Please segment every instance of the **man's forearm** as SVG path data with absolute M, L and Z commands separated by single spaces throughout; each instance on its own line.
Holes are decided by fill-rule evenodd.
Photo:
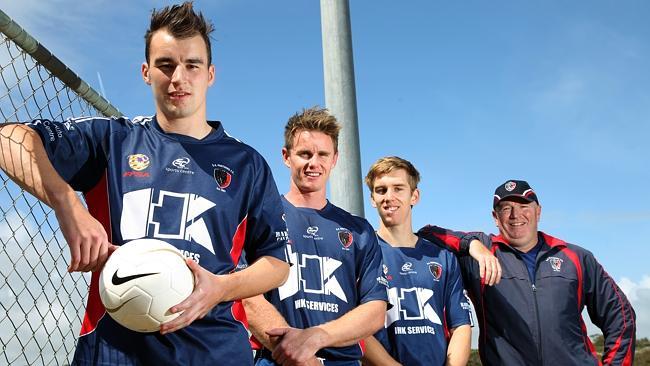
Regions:
M 15 182 L 22 188 L 49 206 L 56 209 L 58 205 L 69 204 L 70 200 L 77 199 L 74 191 L 58 174 L 50 162 L 38 134 L 27 126 L 19 124 L 0 125 L 0 168 Z
M 467 364 L 470 354 L 471 332 L 471 327 L 468 325 L 463 325 L 450 330 L 451 336 L 447 350 L 447 359 L 446 366 L 463 366 Z
M 271 303 L 266 300 L 263 295 L 260 295 L 242 300 L 246 313 L 247 320 L 249 325 L 249 329 L 258 341 L 266 348 L 274 351 L 277 340 L 274 336 L 273 340 L 265 331 L 276 328 L 290 327 L 284 318 Z
M 268 256 L 263 256 L 256 261 L 246 269 L 226 275 L 228 281 L 220 281 L 222 286 L 225 286 L 224 295 L 221 301 L 230 301 L 248 298 L 264 293 L 280 286 L 287 280 L 289 269 L 289 264 L 276 258 Z
M 365 351 L 362 360 L 362 364 L 366 366 L 400 366 L 399 362 L 393 359 L 380 342 L 373 336 L 370 336 L 364 339 L 365 345 Z
M 373 334 L 384 325 L 386 306 L 386 302 L 381 300 L 373 300 L 358 306 L 341 317 L 337 319 L 318 326 L 326 335 L 321 348 L 326 347 L 342 347 L 352 345 Z

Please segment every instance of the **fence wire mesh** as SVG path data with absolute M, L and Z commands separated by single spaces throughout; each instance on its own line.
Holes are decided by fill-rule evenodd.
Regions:
M 0 344 L 1 349 L 0 364 L 23 365 L 27 364 L 60 365 L 68 364 L 73 353 L 84 311 L 89 279 L 80 273 L 68 274 L 66 270 L 69 259 L 67 245 L 61 234 L 54 212 L 32 196 L 22 190 L 0 171 Z M 73 116 L 100 115 L 97 110 L 73 91 L 4 35 L 0 32 L 0 122 L 25 121 L 41 118 L 60 120 Z

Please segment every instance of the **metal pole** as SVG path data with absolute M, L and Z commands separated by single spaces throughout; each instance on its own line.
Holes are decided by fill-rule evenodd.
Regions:
M 338 146 L 339 154 L 337 166 L 333 171 L 330 178 L 330 198 L 333 203 L 353 214 L 360 216 L 364 216 L 362 185 L 356 99 L 349 6 L 348 0 L 321 0 L 321 16 L 323 51 L 325 95 L 326 106 L 343 127 L 340 133 Z

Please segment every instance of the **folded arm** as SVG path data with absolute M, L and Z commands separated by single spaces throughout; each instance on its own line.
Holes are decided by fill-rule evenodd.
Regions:
M 116 247 L 108 241 L 108 236 L 102 224 L 92 217 L 70 185 L 58 174 L 50 162 L 39 135 L 30 127 L 19 124 L 5 124 L 0 126 L 0 168 L 16 183 L 22 188 L 53 209 L 70 250 L 71 260 L 67 271 L 93 271 L 98 270 L 102 267 L 109 255 Z
M 384 325 L 386 302 L 382 300 L 373 300 L 360 305 L 339 318 L 324 324 L 306 329 L 286 328 L 275 328 L 266 332 L 271 336 L 282 337 L 273 352 L 273 357 L 279 364 L 298 364 L 304 362 L 316 354 L 318 350 L 327 347 L 342 347 L 352 345 L 373 334 Z

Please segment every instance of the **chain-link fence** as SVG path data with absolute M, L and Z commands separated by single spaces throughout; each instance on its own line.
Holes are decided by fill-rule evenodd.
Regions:
M 68 274 L 69 253 L 54 214 L 48 207 L 22 190 L 0 171 L 0 344 L 1 350 L 0 365 L 10 364 L 23 365 L 28 364 L 63 365 L 68 363 L 73 353 L 84 312 L 89 279 L 80 273 Z M 108 114 L 120 114 L 62 63 L 0 11 L 0 122 L 25 121 L 41 118 L 60 120 L 73 116 Z

